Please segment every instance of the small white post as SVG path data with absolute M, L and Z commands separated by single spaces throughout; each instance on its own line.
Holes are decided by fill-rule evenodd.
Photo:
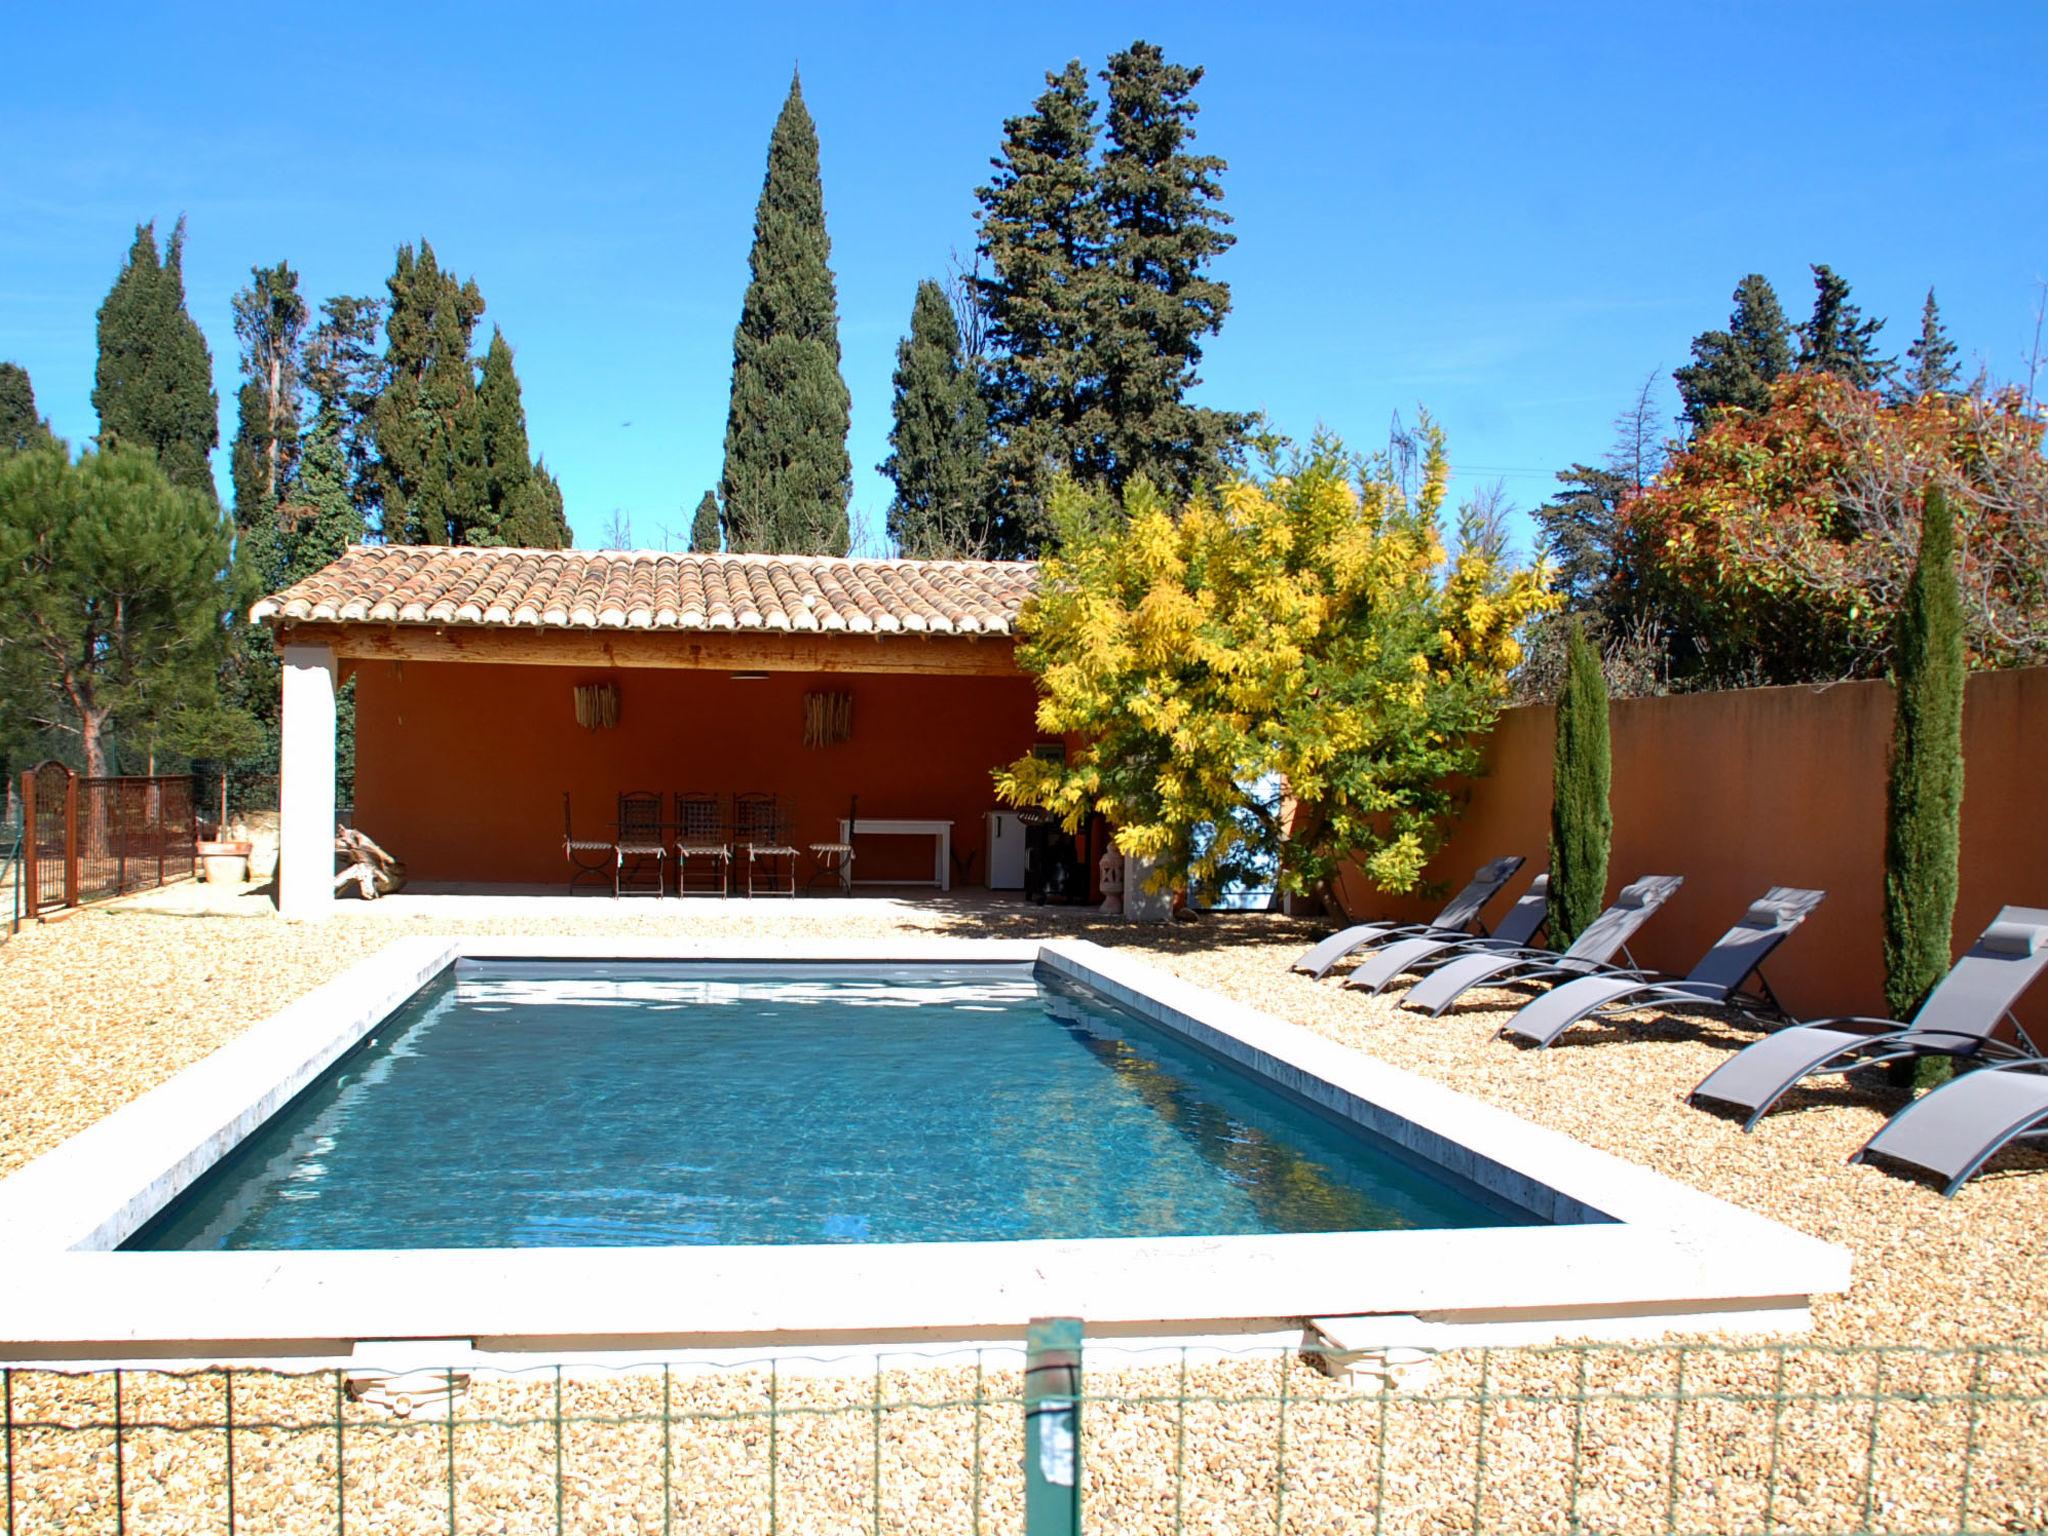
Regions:
M 284 917 L 317 921 L 329 915 L 333 905 L 335 812 L 336 666 L 332 649 L 325 645 L 287 645 L 283 647 L 278 888 L 278 909 Z

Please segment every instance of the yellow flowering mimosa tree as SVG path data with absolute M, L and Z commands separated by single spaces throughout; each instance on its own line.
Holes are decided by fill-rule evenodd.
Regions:
M 1157 881 L 1207 890 L 1255 869 L 1276 870 L 1284 890 L 1322 889 L 1341 860 L 1357 859 L 1378 887 L 1411 890 L 1446 832 L 1455 776 L 1472 772 L 1520 655 L 1516 630 L 1552 602 L 1540 572 L 1514 568 L 1471 519 L 1448 550 L 1441 531 L 1449 470 L 1440 429 L 1425 419 L 1420 487 L 1410 496 L 1383 460 L 1359 460 L 1323 437 L 1289 461 L 1173 508 L 1143 481 L 1129 487 L 1120 507 L 1068 484 L 1054 493 L 1052 513 L 1061 540 L 1020 620 L 1019 663 L 1040 679 L 1039 730 L 1084 742 L 1066 765 L 1028 756 L 996 772 L 998 794 L 1010 804 L 1046 808 L 1076 831 L 1091 811 L 1106 816 L 1125 855 L 1153 861 Z

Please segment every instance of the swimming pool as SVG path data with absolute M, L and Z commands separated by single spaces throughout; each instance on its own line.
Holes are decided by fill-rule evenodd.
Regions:
M 762 965 L 464 960 L 435 980 L 125 1245 L 130 1250 L 614 1247 L 726 1244 L 875 1243 L 1242 1235 L 1515 1225 L 1535 1219 L 1288 1098 L 1079 985 L 1017 965 Z
M 1812 1295 L 1848 1285 L 1846 1252 L 1176 977 L 1138 955 L 1071 938 L 711 939 L 538 935 L 402 937 L 0 1182 L 0 1249 L 10 1257 L 0 1360 L 373 1358 L 410 1339 L 438 1350 L 644 1359 L 651 1350 L 1015 1339 L 1032 1317 L 1081 1316 L 1096 1340 L 1310 1332 L 1354 1346 L 1805 1327 Z M 606 1065 L 636 1028 L 635 1050 L 669 1075 L 653 1092 L 624 1093 Z M 843 1039 L 918 1036 L 894 1072 L 852 1067 Z M 920 1201 L 884 1144 L 953 1153 L 925 1172 Z M 606 1011 L 637 994 L 653 1004 L 601 1051 Z M 574 1149 L 600 1172 L 563 1204 L 559 1164 Z M 853 1021 L 822 1029 L 821 974 L 823 991 L 860 996 Z M 747 1052 L 685 1069 L 684 1035 Z M 904 1008 L 912 972 L 949 1001 Z M 765 1159 L 808 1141 L 808 1159 L 764 1176 Z M 787 1215 L 760 1208 L 764 1188 L 803 1196 Z M 469 989 L 481 1027 L 458 1029 L 449 1015 Z M 661 1242 L 614 1246 L 647 1224 L 659 1212 Z M 1039 1011 L 1036 1040 L 998 1011 Z M 996 1048 L 1013 1027 L 1034 1068 Z M 1073 1236 L 1144 1220 L 1149 1234 Z M 372 1134 L 333 1136 L 323 1116 L 357 1124 Z M 809 1051 L 758 1049 L 809 1032 Z M 787 1112 L 768 1136 L 765 1106 L 779 1096 Z M 375 1189 L 374 1209 L 329 1196 Z M 739 1191 L 749 1212 L 703 1197 Z M 540 1014 L 555 1043 L 533 1048 Z M 1068 1112 L 1082 1088 L 1093 1119 Z M 1082 1199 L 1055 1210 L 1048 1188 Z M 1001 1154 L 958 1150 L 978 1137 Z

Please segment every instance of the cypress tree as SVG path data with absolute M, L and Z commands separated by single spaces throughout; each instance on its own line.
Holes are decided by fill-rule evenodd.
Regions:
M 401 246 L 389 288 L 385 364 L 388 378 L 371 412 L 376 454 L 375 476 L 384 538 L 391 543 L 463 543 L 466 527 L 486 501 L 483 444 L 470 346 L 474 327 L 485 306 L 475 281 L 460 281 L 440 268 L 431 246 L 422 240 L 417 257 L 411 245 Z
M 1833 374 L 1858 389 L 1874 389 L 1883 383 L 1895 364 L 1877 355 L 1876 336 L 1885 323 L 1881 320 L 1863 320 L 1859 307 L 1849 301 L 1850 285 L 1824 263 L 1812 266 L 1816 292 L 1813 314 L 1799 329 L 1801 348 L 1798 363 L 1800 371 Z
M 48 422 L 38 415 L 31 379 L 25 368 L 11 362 L 0 362 L 0 456 L 51 445 L 56 440 Z
M 277 508 L 289 492 L 299 456 L 304 334 L 309 311 L 298 289 L 298 275 L 282 261 L 272 268 L 252 268 L 251 285 L 235 295 L 232 303 L 244 381 L 238 393 L 238 430 L 230 450 L 236 524 L 244 532 L 262 522 L 274 522 Z
M 535 460 L 532 469 L 537 521 L 532 530 L 534 540 L 525 547 L 568 548 L 573 544 L 573 536 L 566 514 L 565 498 L 558 481 L 548 469 L 543 456 Z
M 496 329 L 485 357 L 477 397 L 484 498 L 464 532 L 463 542 L 535 548 L 563 548 L 570 542 L 558 488 L 543 467 L 531 460 L 520 386 L 515 372 L 511 348 Z
M 352 495 L 341 420 L 335 412 L 318 413 L 304 442 L 299 475 L 289 510 L 291 535 L 282 580 L 286 586 L 304 578 L 340 557 L 349 546 L 361 543 L 366 533 L 362 514 Z
M 878 468 L 896 487 L 887 516 L 888 534 L 903 555 L 914 558 L 985 557 L 989 537 L 983 523 L 983 474 L 986 445 L 986 416 L 976 382 L 963 363 L 960 338 L 952 306 L 942 285 L 930 278 L 918 284 L 909 334 L 897 348 L 889 457 Z
M 1187 404 L 1184 394 L 1198 383 L 1203 338 L 1218 333 L 1231 304 L 1229 286 L 1207 275 L 1208 264 L 1235 243 L 1220 203 L 1222 158 L 1192 152 L 1195 89 L 1204 70 L 1167 63 L 1160 48 L 1141 40 L 1111 56 L 1101 78 L 1107 86 L 1106 145 L 1100 168 L 1102 324 L 1095 345 L 1101 359 L 1107 420 L 1106 481 L 1113 494 L 1140 475 L 1177 501 L 1224 474 L 1250 418 Z
M 1607 690 L 1599 656 L 1575 622 L 1568 644 L 1565 680 L 1556 709 L 1547 929 L 1552 948 L 1566 949 L 1603 909 L 1612 829 L 1610 801 L 1611 764 Z
M 770 138 L 766 174 L 756 214 L 748 284 L 734 338 L 732 382 L 721 483 L 726 547 L 735 551 L 846 554 L 851 539 L 847 508 L 853 482 L 847 443 L 851 398 L 841 375 L 836 296 L 825 217 L 816 130 L 795 77 Z
M 1704 428 L 1717 412 L 1732 409 L 1759 411 L 1769 406 L 1771 382 L 1791 368 L 1791 330 L 1773 288 L 1761 274 L 1748 274 L 1738 285 L 1728 329 L 1703 332 L 1691 342 L 1693 361 L 1673 373 L 1683 405 L 1682 419 L 1694 429 Z
M 304 357 L 305 383 L 315 403 L 315 418 L 330 417 L 334 421 L 345 465 L 349 496 L 368 527 L 377 518 L 378 498 L 373 411 L 386 379 L 386 367 L 377 339 L 383 316 L 383 302 L 371 296 L 340 295 L 326 299 L 308 337 Z
M 1894 1019 L 1907 1019 L 1950 968 L 1964 778 L 1962 720 L 1967 667 L 1955 557 L 1952 509 L 1939 489 L 1930 487 L 1924 500 L 1918 557 L 1895 621 L 1892 661 L 1896 700 L 1887 789 L 1883 931 L 1887 1010 Z M 1947 1076 L 1948 1061 L 1928 1062 L 1919 1074 L 1923 1085 Z
M 1045 500 L 1054 474 L 1099 482 L 1107 469 L 1102 450 L 1108 434 L 1103 371 L 1096 344 L 1103 325 L 1100 256 L 1105 230 L 1093 156 L 1098 132 L 1086 72 L 1076 59 L 1058 73 L 1047 73 L 1047 87 L 1028 114 L 1005 121 L 1003 145 L 990 183 L 978 189 L 978 251 L 989 269 L 974 280 L 986 318 L 984 390 L 990 433 L 988 480 L 992 554 L 1032 554 L 1051 531 Z
M 1925 300 L 1920 335 L 1907 350 L 1908 365 L 1904 372 L 1901 398 L 1912 399 L 1952 391 L 1958 382 L 1957 349 L 1949 339 L 1941 320 L 1934 289 L 1930 287 Z
M 101 445 L 119 444 L 150 451 L 172 484 L 219 500 L 207 457 L 219 440 L 219 402 L 212 383 L 212 360 L 203 336 L 185 309 L 181 262 L 186 225 L 181 217 L 160 262 L 152 222 L 138 226 L 127 260 L 97 315 L 98 356 L 92 402 L 99 416 Z
M 690 533 L 689 548 L 692 553 L 718 553 L 721 549 L 720 511 L 716 491 L 707 489 L 700 500 L 693 517 Z

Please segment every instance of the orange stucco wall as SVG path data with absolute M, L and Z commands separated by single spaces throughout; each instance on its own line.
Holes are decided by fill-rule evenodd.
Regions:
M 1885 772 L 1894 703 L 1888 683 L 1867 681 L 1820 688 L 1775 688 L 1616 701 L 1612 713 L 1614 835 L 1609 893 L 1641 873 L 1682 874 L 1686 886 L 1648 925 L 1632 951 L 1645 964 L 1682 972 L 1769 885 L 1824 888 L 1828 899 L 1766 968 L 1786 1005 L 1803 1014 L 1882 1012 L 1881 918 Z M 2041 765 L 2048 742 L 2048 668 L 1973 675 L 1966 692 L 1962 869 L 1954 932 L 1959 950 L 2007 903 L 2048 907 L 2048 807 Z M 1456 887 L 1482 861 L 1512 851 L 1530 861 L 1509 891 L 1516 894 L 1546 860 L 1553 732 L 1552 710 L 1535 706 L 1506 712 L 1490 741 L 1488 774 L 1473 786 L 1470 805 L 1431 870 L 1431 879 Z M 1426 917 L 1438 902 L 1378 897 L 1353 870 L 1343 892 L 1350 910 Z M 2041 988 L 2019 1010 L 2034 1036 L 2048 1042 L 2048 994 Z
M 562 667 L 377 661 L 357 667 L 356 823 L 427 881 L 563 881 L 561 798 L 570 791 L 579 836 L 604 837 L 620 791 L 773 792 L 794 812 L 796 844 L 828 839 L 855 793 L 864 817 L 952 818 L 956 860 L 975 855 L 966 885 L 986 881 L 984 812 L 995 807 L 989 769 L 1026 753 L 1034 742 L 1035 687 L 1029 678 L 775 673 L 760 681 L 735 681 L 722 671 L 623 669 L 605 674 Z M 853 698 L 852 740 L 818 751 L 802 745 L 803 695 L 811 690 L 849 692 Z M 931 841 L 889 837 L 859 843 L 860 878 L 929 877 Z M 616 729 L 587 731 L 573 719 L 572 685 L 608 679 L 620 690 L 620 723 Z

